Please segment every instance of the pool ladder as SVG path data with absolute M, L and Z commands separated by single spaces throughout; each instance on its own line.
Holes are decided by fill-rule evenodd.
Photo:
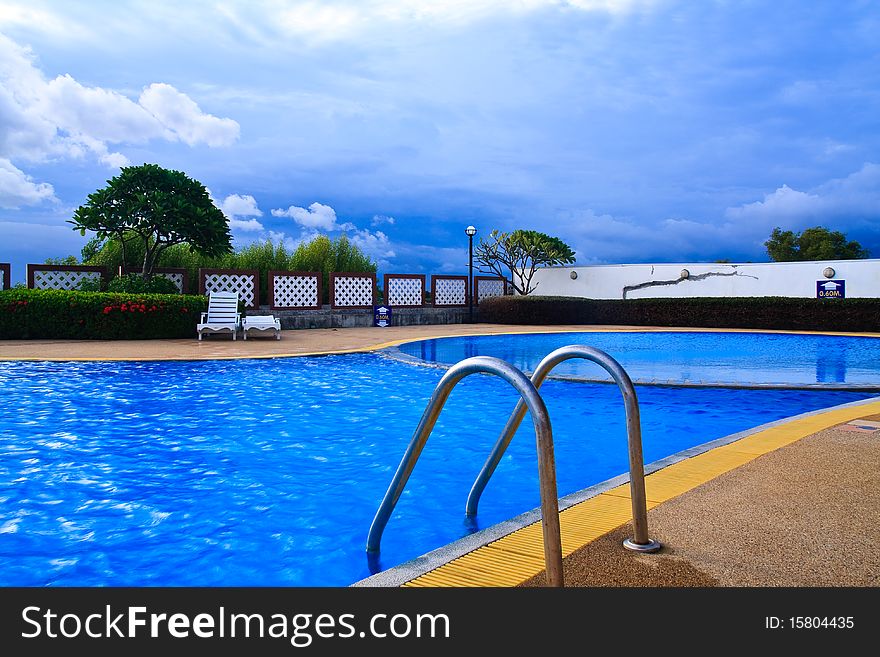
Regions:
M 371 524 L 367 541 L 367 552 L 373 566 L 380 549 L 381 536 L 446 401 L 457 383 L 470 374 L 485 373 L 498 376 L 512 385 L 521 396 L 475 481 L 466 501 L 466 516 L 476 516 L 481 495 L 528 410 L 533 422 L 536 436 L 544 554 L 548 586 L 563 586 L 562 550 L 552 433 L 549 415 L 538 389 L 555 366 L 571 358 L 582 358 L 597 363 L 611 375 L 623 394 L 629 452 L 630 490 L 634 536 L 623 541 L 626 548 L 641 552 L 656 552 L 662 545 L 648 537 L 643 458 L 638 400 L 630 377 L 619 363 L 604 351 L 584 345 L 568 345 L 551 352 L 538 365 L 530 378 L 513 365 L 495 357 L 475 356 L 461 361 L 447 370 L 435 389 Z

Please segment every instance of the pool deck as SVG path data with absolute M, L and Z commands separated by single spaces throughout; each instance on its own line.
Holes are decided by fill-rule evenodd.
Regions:
M 282 331 L 282 340 L 276 340 L 271 334 L 250 337 L 246 342 L 240 337 L 234 341 L 228 335 L 210 335 L 200 341 L 196 339 L 92 341 L 88 340 L 0 340 L 0 360 L 185 360 L 263 358 L 371 351 L 413 340 L 452 336 L 521 333 L 545 333 L 593 331 L 598 332 L 632 331 L 645 332 L 689 331 L 700 332 L 725 332 L 796 333 L 783 331 L 757 331 L 730 329 L 699 329 L 668 327 L 634 327 L 607 325 L 595 326 L 573 325 L 536 326 L 493 324 L 451 324 L 443 325 L 288 330 Z M 837 333 L 834 335 L 847 335 L 880 337 L 880 334 L 852 333 Z
M 880 462 L 880 398 L 775 423 L 688 458 L 667 461 L 646 477 L 649 535 L 664 544 L 657 554 L 637 554 L 623 549 L 620 542 L 630 535 L 628 486 L 618 481 L 586 499 L 571 504 L 562 513 L 565 586 L 679 587 L 703 586 L 880 586 L 880 552 L 876 548 L 877 528 L 880 524 L 880 488 L 876 485 Z M 227 336 L 214 336 L 200 343 L 194 340 L 120 341 L 0 340 L 0 360 L 185 360 L 231 358 L 260 358 L 373 350 L 411 340 L 456 335 L 585 331 L 654 331 L 699 330 L 664 327 L 518 326 L 481 324 L 284 331 L 282 340 L 264 337 L 233 341 Z M 435 567 L 401 576 L 393 585 L 418 586 L 544 586 L 540 524 L 526 523 L 524 527 L 493 539 Z

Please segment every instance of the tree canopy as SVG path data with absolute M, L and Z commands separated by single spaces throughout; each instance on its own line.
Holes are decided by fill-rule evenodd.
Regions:
M 845 235 L 838 231 L 832 231 L 824 227 L 818 226 L 806 229 L 800 233 L 782 230 L 778 227 L 774 228 L 770 237 L 764 244 L 771 259 L 776 262 L 861 259 L 869 257 L 869 252 L 856 241 L 848 241 Z
M 121 168 L 120 174 L 109 180 L 107 186 L 89 195 L 87 202 L 76 210 L 70 223 L 84 235 L 88 231 L 95 231 L 97 239 L 102 241 L 111 238 L 120 246 L 123 262 L 127 262 L 126 249 L 130 242 L 136 242 L 141 257 L 141 274 L 149 276 L 165 250 L 175 245 L 184 244 L 189 251 L 209 258 L 222 256 L 232 251 L 228 220 L 212 202 L 204 186 L 180 171 L 168 170 L 152 163 Z M 95 255 L 98 250 L 96 243 L 90 247 L 90 255 Z
M 509 279 L 515 291 L 522 295 L 529 295 L 538 286 L 532 284 L 533 276 L 539 267 L 574 263 L 575 255 L 572 249 L 560 239 L 533 230 L 516 230 L 508 234 L 494 229 L 486 240 L 482 239 L 476 249 L 474 255 L 481 271 L 494 273 L 502 278 Z

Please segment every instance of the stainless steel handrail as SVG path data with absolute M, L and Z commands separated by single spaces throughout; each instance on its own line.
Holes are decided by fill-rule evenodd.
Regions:
M 477 356 L 463 360 L 447 370 L 436 387 L 396 471 L 371 525 L 366 546 L 368 555 L 378 554 L 383 531 L 444 405 L 455 385 L 466 376 L 476 373 L 485 373 L 497 375 L 512 385 L 522 397 L 516 408 L 523 408 L 519 418 L 520 423 L 527 408 L 533 420 L 536 436 L 544 550 L 548 586 L 563 586 L 562 554 L 555 467 L 551 424 L 545 404 L 532 381 L 518 369 L 504 361 L 493 357 Z
M 618 361 L 602 350 L 583 345 L 568 345 L 551 352 L 539 364 L 530 378 L 536 389 L 540 387 L 550 372 L 557 364 L 572 358 L 581 358 L 595 362 L 609 372 L 620 389 L 624 400 L 629 451 L 630 487 L 634 538 L 624 540 L 624 546 L 632 550 L 643 552 L 655 552 L 663 546 L 648 537 L 647 516 L 639 407 L 635 389 L 629 376 Z M 466 502 L 466 515 L 472 517 L 476 515 L 481 495 L 524 417 L 526 408 L 523 402 L 519 401 L 474 483 Z

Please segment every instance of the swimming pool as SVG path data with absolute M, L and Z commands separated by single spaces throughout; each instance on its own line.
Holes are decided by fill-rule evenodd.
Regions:
M 376 354 L 350 354 L 316 358 L 183 362 L 0 363 L 0 584 L 7 586 L 343 586 L 370 575 L 364 548 L 369 524 L 442 370 L 401 363 Z M 471 376 L 456 387 L 388 525 L 381 545 L 383 569 L 447 544 L 473 530 L 463 520 L 466 494 L 517 399 L 512 389 L 494 377 Z M 870 396 L 866 392 L 663 388 L 639 386 L 646 462 L 765 422 Z M 623 410 L 616 386 L 548 380 L 542 388 L 553 423 L 560 496 L 627 471 Z M 539 506 L 534 439 L 529 421 L 524 423 L 482 497 L 478 526 L 484 527 Z
M 880 339 L 870 337 L 732 332 L 651 332 L 540 333 L 527 335 L 486 335 L 433 339 L 399 346 L 401 353 L 429 362 L 451 364 L 474 355 L 489 355 L 504 359 L 525 371 L 531 371 L 543 357 L 556 348 L 569 344 L 582 343 L 607 351 L 620 362 L 635 382 L 674 384 L 782 386 L 787 387 L 880 387 Z M 553 375 L 591 380 L 611 380 L 596 364 L 578 359 L 563 363 L 553 370 Z

